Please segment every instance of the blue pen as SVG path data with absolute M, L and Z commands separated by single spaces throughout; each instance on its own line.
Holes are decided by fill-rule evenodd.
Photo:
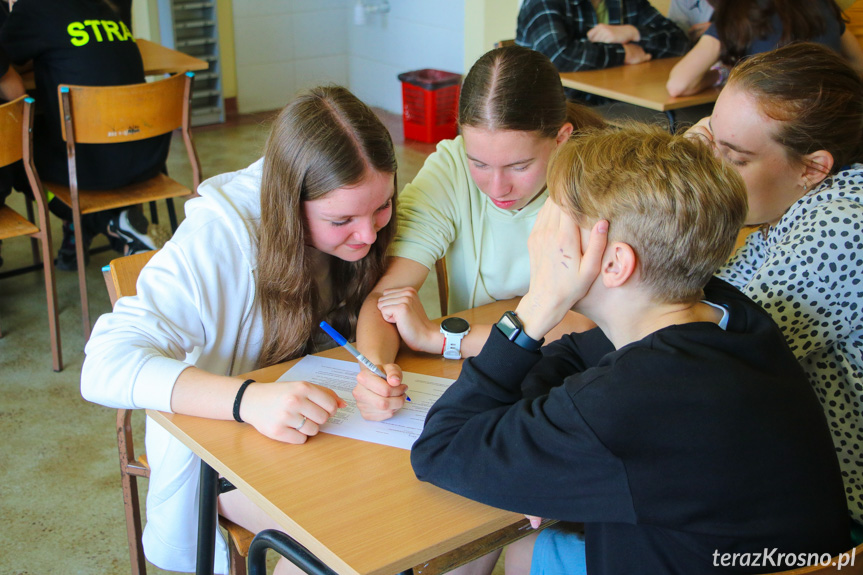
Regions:
M 372 362 L 362 354 L 339 333 L 325 321 L 321 321 L 319 325 L 336 343 L 342 346 L 373 373 L 378 376 L 386 380 L 387 376 Z M 407 401 L 411 401 L 409 397 L 405 396 Z

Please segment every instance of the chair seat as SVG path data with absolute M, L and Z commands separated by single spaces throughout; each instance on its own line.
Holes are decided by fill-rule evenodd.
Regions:
M 39 228 L 34 224 L 7 206 L 2 206 L 0 209 L 0 240 L 32 234 L 39 232 Z
M 191 190 L 163 174 L 158 175 L 146 181 L 106 191 L 99 191 L 79 190 L 79 198 L 81 214 L 89 214 L 118 208 L 122 208 L 162 199 L 183 197 L 192 194 Z M 69 187 L 44 181 L 45 188 L 53 193 L 65 204 L 71 207 L 71 192 Z
M 224 517 L 219 516 L 219 524 L 227 531 L 232 543 L 238 552 L 243 557 L 247 557 L 250 545 L 254 538 L 255 534 L 232 522 Z

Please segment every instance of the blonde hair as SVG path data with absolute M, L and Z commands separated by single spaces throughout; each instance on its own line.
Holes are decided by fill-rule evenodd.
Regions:
M 548 184 L 551 198 L 574 217 L 581 227 L 589 227 L 602 218 L 609 221 L 609 242 L 620 241 L 631 246 L 637 256 L 641 281 L 650 290 L 655 301 L 665 303 L 691 302 L 701 298 L 703 286 L 730 254 L 748 209 L 745 186 L 740 176 L 716 158 L 707 146 L 678 135 L 672 135 L 657 126 L 631 124 L 618 131 L 595 131 L 576 136 L 558 148 L 549 165 Z
M 284 108 L 275 121 L 265 148 L 261 193 L 261 222 L 258 235 L 257 274 L 257 297 L 262 309 L 264 328 L 264 339 L 259 365 L 268 365 L 289 359 L 310 351 L 314 330 L 326 311 L 321 309 L 303 217 L 302 202 L 317 199 L 336 189 L 356 185 L 371 171 L 393 174 L 395 187 L 396 159 L 390 134 L 372 110 L 343 87 L 334 86 L 315 88 L 301 95 Z M 360 306 L 385 269 L 386 253 L 395 231 L 395 195 L 392 216 L 387 225 L 381 229 L 367 256 L 356 262 L 347 262 L 335 257 L 331 258 L 329 276 L 332 286 L 333 301 L 342 304 L 326 318 L 340 333 L 353 334 Z

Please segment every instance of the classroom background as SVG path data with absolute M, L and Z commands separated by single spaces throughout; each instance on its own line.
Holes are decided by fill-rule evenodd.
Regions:
M 205 177 L 243 168 L 261 156 L 271 117 L 296 91 L 323 83 L 343 84 L 377 110 L 394 136 L 399 162 L 398 180 L 402 186 L 413 178 L 434 145 L 403 140 L 399 73 L 426 67 L 462 73 L 498 40 L 514 38 L 519 0 L 364 0 L 369 7 L 389 7 L 387 12 L 368 10 L 359 24 L 356 0 L 217 0 L 221 85 L 227 121 L 192 129 Z M 0 282 L 0 382 L 0 435 L 5 439 L 0 454 L 0 574 L 117 574 L 130 572 L 114 427 L 116 411 L 85 402 L 80 396 L 79 383 L 84 343 L 81 331 L 77 274 L 58 271 L 57 276 L 64 368 L 59 374 L 51 371 L 42 275 L 30 273 Z M 134 0 L 133 12 L 135 37 L 160 42 L 159 13 L 168 0 Z M 100 269 L 117 255 L 109 251 L 94 255 L 87 269 L 92 318 L 111 309 Z M 616 102 L 599 108 L 609 118 L 631 117 L 664 123 L 665 115 Z M 25 266 L 30 256 L 29 241 L 5 241 L 2 253 L 8 267 Z M 191 184 L 180 139 L 174 138 L 167 166 L 173 178 Z M 420 292 L 425 307 L 434 316 L 438 306 L 436 279 L 433 272 Z M 863 0 L 851 7 L 852 30 L 863 38 Z M 710 112 L 708 106 L 685 111 L 679 121 L 694 121 Z M 143 413 L 135 418 L 136 437 L 143 448 Z M 55 248 L 62 237 L 59 220 L 52 217 Z M 8 203 L 17 210 L 24 210 L 20 194 L 13 194 Z M 668 0 L 652 1 L 662 11 L 667 12 Z M 166 573 L 150 565 L 148 573 Z M 161 221 L 168 221 L 161 201 Z M 141 481 L 143 503 L 147 481 Z

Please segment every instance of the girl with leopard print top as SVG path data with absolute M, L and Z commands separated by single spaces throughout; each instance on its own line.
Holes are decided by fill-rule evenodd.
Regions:
M 863 164 L 857 163 L 863 159 L 863 84 L 859 75 L 837 54 L 819 45 L 800 42 L 746 60 L 733 69 L 726 88 L 721 92 L 713 113 L 689 131 L 703 138 L 741 174 L 748 188 L 749 212 L 746 224 L 760 226 L 717 274 L 742 290 L 771 314 L 806 372 L 824 408 L 842 470 L 849 510 L 858 544 L 863 530 L 863 355 Z

